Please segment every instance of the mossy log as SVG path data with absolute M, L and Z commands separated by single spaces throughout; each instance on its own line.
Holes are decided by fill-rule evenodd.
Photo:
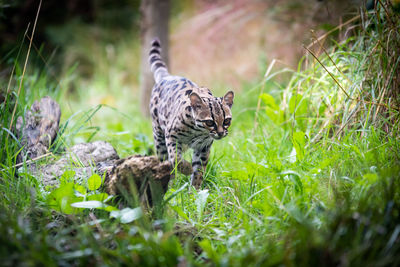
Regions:
M 105 180 L 106 190 L 109 194 L 116 195 L 122 195 L 124 191 L 130 191 L 132 185 L 135 185 L 134 189 L 138 192 L 141 202 L 151 205 L 154 203 L 159 203 L 162 199 L 168 188 L 168 183 L 171 177 L 172 167 L 168 161 L 160 162 L 156 156 L 145 156 L 135 155 L 121 159 L 115 162 L 112 167 L 106 171 L 106 178 Z

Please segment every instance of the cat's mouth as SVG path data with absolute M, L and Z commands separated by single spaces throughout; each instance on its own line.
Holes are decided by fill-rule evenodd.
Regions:
M 227 134 L 220 135 L 216 134 L 211 134 L 211 137 L 216 140 L 219 140 L 225 137 Z

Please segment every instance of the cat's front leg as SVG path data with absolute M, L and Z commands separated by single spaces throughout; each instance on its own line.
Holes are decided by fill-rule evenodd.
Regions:
M 190 175 L 192 172 L 192 167 L 189 162 L 188 162 L 182 158 L 182 146 L 178 143 L 176 139 L 170 136 L 166 137 L 166 144 L 168 151 L 168 158 L 172 166 L 177 166 L 177 170 L 181 173 L 185 175 Z
M 160 131 L 157 132 L 153 130 L 154 142 L 155 145 L 158 158 L 161 161 L 163 161 L 168 159 L 168 155 L 167 148 L 165 141 L 165 138 L 162 132 Z
M 196 189 L 200 189 L 203 179 L 203 175 L 205 172 L 209 157 L 211 145 L 198 149 L 194 149 L 192 164 L 193 172 L 191 176 L 191 185 L 195 187 Z

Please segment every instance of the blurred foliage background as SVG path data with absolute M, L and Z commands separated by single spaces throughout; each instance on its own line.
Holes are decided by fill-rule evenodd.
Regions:
M 140 82 L 140 1 L 129 0 L 117 1 L 102 0 L 96 1 L 74 1 L 43 1 L 36 28 L 27 71 L 32 74 L 46 76 L 45 86 L 51 91 L 55 91 L 62 101 L 62 119 L 65 120 L 84 107 L 88 108 L 98 105 L 106 105 L 93 120 L 93 124 L 103 127 L 104 131 L 98 131 L 98 138 L 112 140 L 107 134 L 107 129 L 118 129 L 121 133 L 129 130 L 132 135 L 149 135 L 150 129 L 146 121 L 142 121 L 138 106 L 140 102 L 139 86 Z M 175 1 L 171 1 L 170 38 L 170 73 L 184 76 L 210 88 L 218 95 L 230 88 L 239 93 L 245 84 L 252 84 L 258 81 L 272 60 L 276 59 L 278 68 L 296 68 L 299 60 L 305 53 L 302 46 L 311 42 L 312 38 L 330 30 L 348 18 L 354 16 L 363 5 L 362 1 L 302 1 L 298 0 L 260 1 L 245 0 L 227 1 Z M 22 69 L 39 1 L 3 1 L 1 10 L 0 37 L 2 41 L 0 46 L 1 58 L 0 86 L 2 94 L 10 87 L 8 82 L 16 62 Z M 339 41 L 348 37 L 353 32 L 341 28 L 332 34 L 333 38 Z M 114 107 L 123 114 L 132 114 L 131 120 L 121 122 L 112 119 L 115 115 Z M 283 73 L 274 78 L 278 81 L 287 82 L 290 77 L 289 73 Z M 87 138 L 77 135 L 75 142 L 83 141 Z M 40 92 L 25 90 L 29 94 L 39 96 Z M 10 80 L 11 88 L 19 86 L 14 80 Z M 331 39 L 324 39 L 327 48 Z M 90 130 L 87 135 L 94 134 Z M 317 54 L 323 51 L 318 49 Z
M 259 64 L 265 64 L 273 59 L 278 59 L 288 66 L 295 67 L 299 59 L 303 54 L 302 43 L 310 43 L 311 34 L 309 29 L 314 29 L 318 35 L 331 29 L 356 13 L 362 5 L 362 1 L 327 1 L 302 1 L 298 0 L 260 1 L 245 0 L 227 1 L 172 1 L 171 10 L 171 68 L 173 73 L 183 73 L 202 84 L 213 82 L 223 84 L 227 82 L 237 88 L 242 82 L 257 78 L 259 74 Z M 104 0 L 94 1 L 43 1 L 36 30 L 34 43 L 43 58 L 33 62 L 45 65 L 57 74 L 68 71 L 76 63 L 78 73 L 87 78 L 92 77 L 99 63 L 93 59 L 109 60 L 115 64 L 126 64 L 122 67 L 128 71 L 126 82 L 132 85 L 137 84 L 137 49 L 140 26 L 140 1 L 129 0 L 115 1 Z M 3 55 L 1 63 L 3 77 L 8 77 L 10 71 L 5 70 L 15 58 L 28 26 L 32 27 L 38 6 L 38 1 L 3 1 L 0 16 L 0 34 L 1 44 L 0 51 Z M 130 48 L 131 53 L 121 52 L 121 43 Z M 122 63 L 117 60 L 120 54 L 130 57 Z M 346 35 L 345 31 L 337 34 Z

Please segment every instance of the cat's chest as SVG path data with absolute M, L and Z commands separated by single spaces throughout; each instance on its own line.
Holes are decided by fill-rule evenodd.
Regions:
M 192 120 L 184 119 L 183 120 L 181 115 L 179 120 L 179 117 L 174 125 L 174 126 L 168 129 L 168 126 L 166 129 L 166 134 L 173 135 L 177 139 L 179 143 L 187 146 L 193 149 L 202 148 L 211 144 L 213 140 L 208 131 L 197 127 Z
M 207 146 L 211 143 L 213 139 L 212 139 L 208 133 L 201 132 L 195 131 L 185 131 L 184 134 L 178 134 L 179 138 L 179 142 L 188 146 L 193 149 L 196 148 Z M 183 129 L 186 130 L 188 129 Z

